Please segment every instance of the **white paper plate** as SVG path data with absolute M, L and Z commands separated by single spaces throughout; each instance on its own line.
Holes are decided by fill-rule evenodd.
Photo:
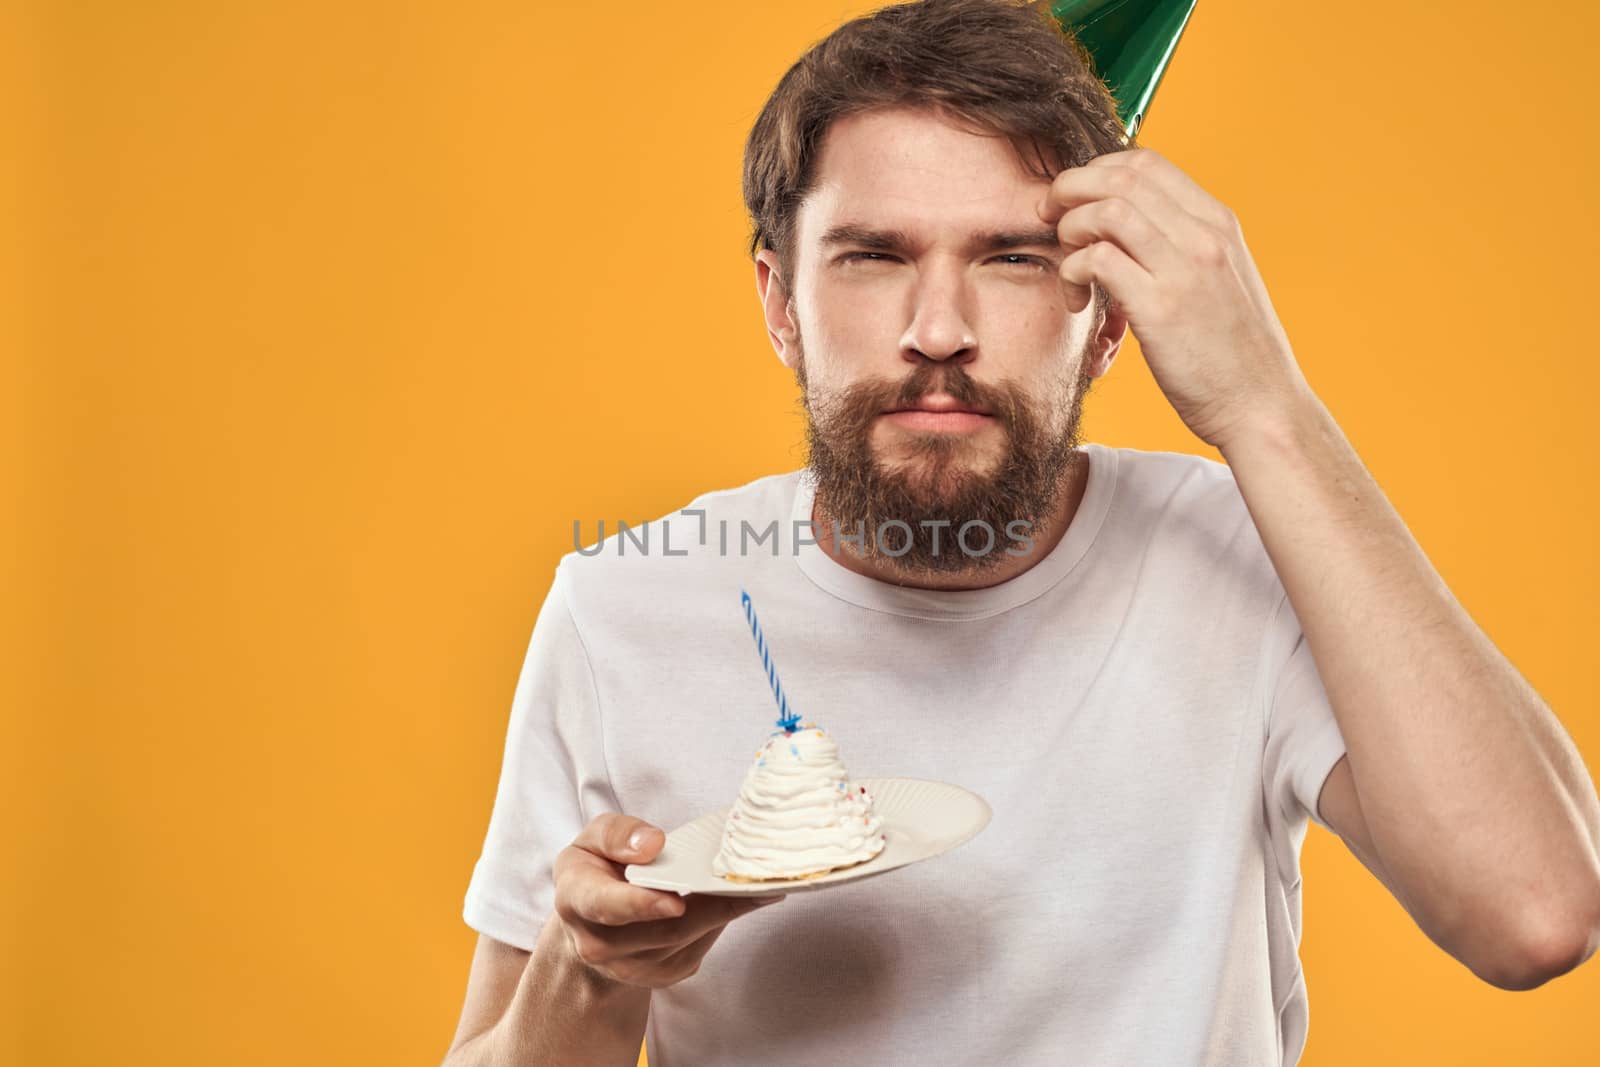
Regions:
M 704 815 L 668 833 L 662 850 L 651 864 L 626 866 L 625 877 L 631 884 L 685 894 L 692 893 L 725 896 L 759 896 L 812 891 L 881 874 L 947 852 L 966 842 L 986 827 L 993 813 L 984 799 L 961 787 L 936 781 L 904 778 L 862 778 L 853 781 L 868 788 L 886 840 L 884 849 L 870 861 L 811 879 L 741 883 L 730 882 L 713 873 L 712 862 L 720 848 L 724 824 L 731 808 Z

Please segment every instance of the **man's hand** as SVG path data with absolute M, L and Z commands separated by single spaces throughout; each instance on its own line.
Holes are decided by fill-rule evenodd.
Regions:
M 739 898 L 693 895 L 687 897 L 631 885 L 621 876 L 624 864 L 651 862 L 665 844 L 664 832 L 636 818 L 609 813 L 593 820 L 554 861 L 555 909 L 574 957 L 606 979 L 634 986 L 663 989 L 694 974 L 728 922 L 784 897 Z
M 1054 224 L 1066 255 L 1059 272 L 1074 313 L 1088 305 L 1091 282 L 1103 286 L 1124 314 L 1161 389 L 1190 429 L 1218 449 L 1252 422 L 1283 416 L 1310 392 L 1245 243 L 1235 216 L 1168 160 L 1149 148 L 1109 153 L 1058 174 L 1038 211 L 1043 220 Z

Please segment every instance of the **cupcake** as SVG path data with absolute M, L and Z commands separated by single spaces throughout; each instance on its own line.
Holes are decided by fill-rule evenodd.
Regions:
M 866 787 L 852 784 L 833 740 L 818 726 L 810 721 L 773 732 L 745 776 L 738 800 L 726 820 L 720 849 L 712 864 L 714 874 L 741 883 L 812 878 L 868 861 L 883 850 L 886 841 Z

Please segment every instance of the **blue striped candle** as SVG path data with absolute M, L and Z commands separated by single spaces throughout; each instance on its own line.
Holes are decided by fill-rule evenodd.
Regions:
M 779 677 L 757 617 L 749 594 L 741 588 L 741 604 L 754 639 L 776 701 L 780 711 L 780 719 L 776 722 L 784 731 L 792 733 L 800 721 L 800 717 L 789 710 Z

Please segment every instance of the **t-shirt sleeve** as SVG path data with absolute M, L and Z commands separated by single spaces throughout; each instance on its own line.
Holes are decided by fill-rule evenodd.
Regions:
M 1331 830 L 1317 807 L 1322 786 L 1346 748 L 1310 649 L 1286 595 L 1280 601 L 1267 642 L 1269 702 L 1263 783 L 1268 801 L 1290 823 L 1303 822 L 1305 816 Z
M 562 563 L 537 617 L 513 698 L 498 787 L 481 855 L 475 865 L 465 897 L 463 916 L 468 927 L 508 944 L 531 951 L 554 905 L 553 860 L 591 819 L 602 812 L 617 810 L 605 764 L 598 699 L 586 650 L 569 606 L 570 574 Z

